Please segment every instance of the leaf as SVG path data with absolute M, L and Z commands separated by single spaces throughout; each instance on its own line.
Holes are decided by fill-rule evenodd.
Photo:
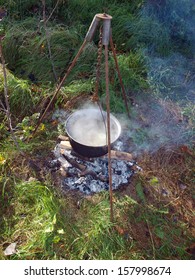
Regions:
M 7 256 L 8 256 L 12 255 L 16 253 L 16 244 L 18 243 L 11 243 L 4 251 L 4 255 Z
M 54 229 L 53 224 L 52 226 L 48 226 L 45 230 L 44 232 L 47 233 L 53 232 Z
M 40 131 L 45 131 L 45 125 L 42 123 L 40 126 Z
M 117 225 L 115 225 L 115 228 L 117 232 L 121 235 L 124 235 L 125 232 L 123 228 Z
M 53 241 L 53 243 L 58 243 L 60 241 L 60 237 L 58 236 L 54 236 Z
M 0 156 L 0 165 L 4 165 L 5 164 L 6 160 L 1 154 Z
M 180 148 L 183 153 L 186 153 L 192 156 L 193 156 L 193 151 L 187 146 L 186 145 L 182 145 Z
M 157 177 L 152 177 L 149 182 L 151 186 L 154 186 L 159 183 L 159 181 Z
M 64 230 L 62 229 L 60 229 L 56 231 L 60 234 L 64 234 Z

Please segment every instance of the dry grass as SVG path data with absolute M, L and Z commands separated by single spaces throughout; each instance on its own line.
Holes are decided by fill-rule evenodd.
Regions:
M 167 151 L 166 148 L 162 148 L 153 154 L 146 153 L 138 158 L 139 165 L 142 167 L 142 171 L 135 176 L 131 184 L 120 192 L 119 197 L 130 197 L 133 201 L 130 205 L 128 204 L 119 212 L 117 221 L 130 239 L 136 241 L 137 250 L 143 250 L 146 254 L 146 258 L 153 256 L 153 258 L 167 259 L 190 258 L 188 247 L 193 246 L 195 238 L 195 214 L 194 210 L 195 204 L 195 191 L 193 187 L 194 161 L 194 154 L 189 154 L 180 149 Z M 140 194 L 138 183 L 144 192 Z

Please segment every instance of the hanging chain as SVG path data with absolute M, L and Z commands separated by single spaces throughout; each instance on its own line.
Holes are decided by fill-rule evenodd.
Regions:
M 98 95 L 99 89 L 100 75 L 100 71 L 102 55 L 102 25 L 100 28 L 99 38 L 98 47 L 98 53 L 96 69 L 96 76 L 95 91 L 93 96 L 92 99 L 93 102 L 97 102 L 99 99 Z
M 92 99 L 93 102 L 96 102 L 99 108 L 101 114 L 105 129 L 106 138 L 107 140 L 107 129 L 106 120 L 103 111 L 103 109 L 100 102 L 98 92 L 99 94 L 99 90 L 100 74 L 101 74 L 100 72 L 102 57 L 102 46 L 103 48 L 102 39 L 102 25 L 100 28 L 99 36 L 98 49 L 98 53 L 96 69 L 96 79 L 95 90 Z

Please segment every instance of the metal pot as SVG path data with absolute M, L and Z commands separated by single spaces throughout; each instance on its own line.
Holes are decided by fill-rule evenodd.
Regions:
M 85 109 L 78 110 L 69 116 L 66 122 L 65 126 L 67 134 L 69 137 L 70 143 L 74 151 L 79 154 L 85 157 L 98 157 L 104 155 L 108 152 L 107 139 L 107 130 L 106 126 L 107 122 L 107 115 L 105 111 L 101 111 L 95 108 Z M 110 113 L 110 123 L 111 143 L 111 147 L 119 137 L 121 133 L 121 126 L 118 120 Z

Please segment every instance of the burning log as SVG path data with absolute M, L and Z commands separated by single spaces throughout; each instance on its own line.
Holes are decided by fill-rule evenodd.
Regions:
M 62 141 L 66 142 L 70 142 L 68 140 L 68 136 L 60 135 L 58 137 L 58 142 L 64 142 Z
M 132 154 L 125 152 L 118 151 L 114 150 L 111 150 L 111 158 L 114 159 L 122 160 L 127 161 L 132 161 L 133 159 L 133 158 Z M 105 155 L 104 158 L 106 157 Z
M 63 149 L 67 150 L 71 150 L 72 148 L 69 141 L 66 140 L 68 139 L 61 141 L 60 144 L 60 148 Z
M 91 175 L 94 179 L 99 180 L 101 180 L 103 182 L 108 182 L 108 178 L 107 178 L 104 176 L 100 174 L 99 175 L 93 170 L 82 164 L 80 164 L 75 160 L 69 157 L 65 154 L 62 154 L 63 157 L 74 167 L 81 171 L 80 176 L 82 176 Z
M 77 161 L 69 157 L 65 154 L 63 152 L 62 156 L 74 167 L 78 169 L 83 172 L 84 171 L 86 170 L 86 166 L 78 163 Z
M 114 150 L 111 150 L 111 158 L 114 159 L 122 160 L 127 161 L 132 161 L 133 159 L 133 158 L 132 154 L 125 152 L 118 151 Z M 61 141 L 60 144 L 60 148 L 64 150 L 71 150 L 72 148 L 69 141 L 65 140 L 67 141 Z M 108 156 L 106 155 L 104 156 L 102 156 L 102 158 L 106 158 Z M 79 156 L 82 158 L 86 160 L 87 160 L 89 159 Z
M 82 172 L 81 173 L 82 176 L 90 175 L 96 180 L 101 180 L 103 182 L 107 182 L 108 184 L 108 178 L 107 178 L 104 176 L 99 174 L 99 175 L 94 171 L 88 168 L 85 168 L 87 169 Z

